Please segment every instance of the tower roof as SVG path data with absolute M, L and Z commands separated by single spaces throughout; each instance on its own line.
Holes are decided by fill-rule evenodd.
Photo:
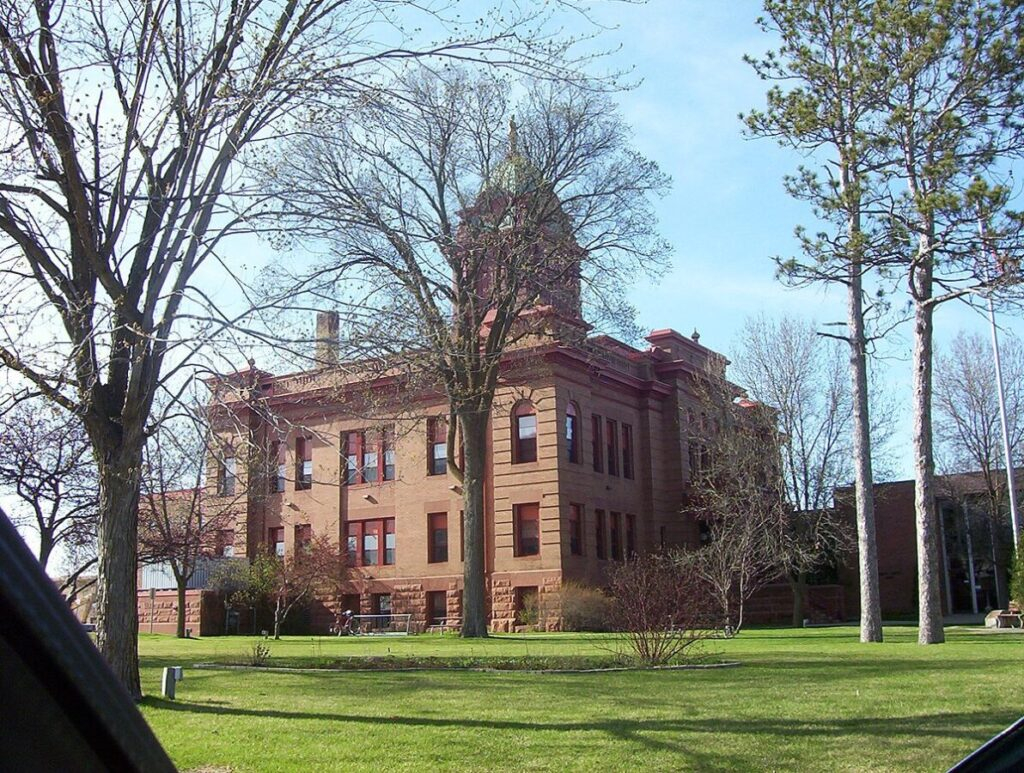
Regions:
M 504 160 L 496 166 L 484 184 L 481 194 L 495 193 L 517 196 L 543 189 L 546 183 L 541 172 L 536 165 L 521 153 L 518 144 L 518 129 L 514 116 L 509 123 L 508 151 Z

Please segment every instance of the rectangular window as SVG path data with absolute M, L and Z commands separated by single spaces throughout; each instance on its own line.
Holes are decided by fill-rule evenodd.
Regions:
M 427 624 L 431 626 L 444 624 L 447 619 L 447 593 L 444 591 L 429 591 L 426 593 L 427 609 Z
M 382 432 L 382 439 L 381 446 L 384 466 L 383 471 L 383 480 L 388 481 L 395 480 L 395 446 L 394 431 L 392 427 L 387 427 Z
M 538 589 L 535 585 L 534 587 L 519 587 L 514 589 L 514 606 L 516 623 L 520 625 L 536 625 L 538 621 Z
M 535 462 L 537 458 L 537 418 L 535 413 L 522 413 L 514 417 L 513 429 L 514 433 L 513 463 L 520 463 Z M 526 407 L 518 410 L 533 410 Z
M 428 475 L 444 475 L 447 471 L 447 434 L 448 430 L 447 423 L 442 417 L 433 417 L 428 420 Z
M 268 533 L 271 550 L 271 554 L 282 558 L 285 554 L 285 531 L 284 527 L 274 527 L 269 529 Z
M 282 493 L 285 489 L 286 477 L 285 454 L 285 444 L 279 441 L 275 441 L 270 444 L 268 456 L 269 466 L 268 474 L 269 482 L 269 493 Z
M 378 430 L 354 430 L 342 434 L 343 464 L 343 482 L 347 485 L 379 482 L 378 480 L 395 480 L 395 459 L 393 433 L 391 427 Z
M 568 525 L 570 550 L 570 555 L 583 555 L 583 505 L 571 503 L 569 506 Z
M 565 436 L 568 455 L 568 461 L 571 463 L 579 463 L 581 460 L 580 447 L 579 420 L 574 403 L 570 403 L 567 409 L 565 428 Z
M 515 557 L 538 555 L 540 551 L 539 503 L 514 505 L 514 553 Z
M 378 565 L 380 551 L 380 521 L 370 521 L 364 523 L 362 542 L 362 566 L 368 566 Z
M 633 452 L 633 434 L 631 425 L 623 423 L 622 428 L 622 473 L 624 478 L 630 479 L 634 479 Z
M 224 458 L 218 469 L 218 494 L 222 496 L 231 496 L 235 494 L 237 469 L 235 456 Z
M 346 526 L 346 563 L 350 566 L 357 566 L 360 564 L 359 557 L 359 547 L 361 542 L 362 530 L 362 522 L 349 522 Z
M 626 514 L 626 558 L 631 559 L 635 557 L 636 553 L 636 516 L 633 514 Z
M 362 478 L 361 482 L 368 483 L 373 483 L 378 481 L 379 471 L 379 456 L 378 445 L 379 439 L 376 432 L 361 432 L 361 470 Z
M 360 463 L 362 444 L 362 433 L 357 431 L 345 432 L 343 441 L 344 457 L 344 463 L 343 480 L 346 485 L 354 485 L 362 482 L 360 474 Z
M 346 558 L 350 566 L 370 566 L 391 565 L 395 564 L 396 550 L 395 518 L 364 520 L 346 523 Z
M 592 417 L 592 448 L 593 468 L 595 472 L 603 472 L 603 464 L 602 457 L 603 453 L 602 428 L 602 417 L 595 414 Z
M 373 610 L 373 614 L 390 616 L 392 609 L 392 601 L 390 593 L 381 593 L 377 594 L 372 594 L 371 601 L 371 607 Z M 386 622 L 380 624 L 386 626 Z
M 608 418 L 606 422 L 607 438 L 607 470 L 608 474 L 618 476 L 618 457 L 619 453 L 618 446 L 618 441 L 617 422 Z
M 396 549 L 395 519 L 384 519 L 385 540 L 384 561 L 384 565 L 394 565 L 395 561 Z
M 428 563 L 439 563 L 448 561 L 448 534 L 447 513 L 430 513 L 428 517 Z
M 597 558 L 603 560 L 607 558 L 605 532 L 605 514 L 603 510 L 597 509 L 595 512 L 596 552 Z
M 216 534 L 216 546 L 215 551 L 217 556 L 224 557 L 234 557 L 234 544 L 235 534 L 233 529 L 221 529 Z
M 313 479 L 312 458 L 312 438 L 306 437 L 298 437 L 295 442 L 296 462 L 296 490 L 307 490 L 311 488 Z
M 294 526 L 294 543 L 295 551 L 305 550 L 307 551 L 311 548 L 312 540 L 312 532 L 311 525 L 307 524 L 298 524 Z
M 622 560 L 621 522 L 621 514 L 616 512 L 609 513 L 610 529 L 610 535 L 611 557 L 614 560 Z

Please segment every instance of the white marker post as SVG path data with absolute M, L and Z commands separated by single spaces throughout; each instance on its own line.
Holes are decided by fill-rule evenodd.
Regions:
M 162 693 L 164 697 L 173 700 L 175 697 L 176 683 L 183 679 L 183 667 L 166 667 L 163 669 L 162 684 Z

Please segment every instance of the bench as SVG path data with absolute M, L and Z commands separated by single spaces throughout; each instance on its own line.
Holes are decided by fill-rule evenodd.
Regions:
M 427 627 L 426 633 L 441 633 L 458 631 L 460 628 L 460 618 L 456 617 L 450 618 L 442 618 Z
M 1024 614 L 1007 611 L 1000 613 L 996 619 L 996 628 L 1020 628 L 1024 627 Z

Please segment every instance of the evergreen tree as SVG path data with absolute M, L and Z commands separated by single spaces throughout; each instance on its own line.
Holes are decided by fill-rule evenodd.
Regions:
M 877 117 L 875 108 L 886 85 L 886 74 L 879 66 L 868 34 L 872 3 L 865 0 L 767 0 L 760 26 L 782 38 L 780 46 L 761 59 L 747 58 L 762 79 L 777 82 L 767 93 L 767 106 L 742 117 L 751 136 L 775 138 L 781 145 L 803 151 L 821 163 L 817 168 L 802 166 L 785 181 L 787 191 L 795 198 L 809 203 L 816 218 L 823 223 L 821 232 L 796 231 L 801 247 L 801 256 L 776 260 L 782 280 L 798 286 L 820 283 L 843 285 L 847 300 L 846 333 L 843 339 L 848 344 L 853 415 L 853 447 L 860 584 L 861 642 L 882 641 L 875 533 L 869 409 L 868 405 L 867 320 L 871 307 L 865 295 L 864 277 L 881 263 L 887 252 L 887 234 L 871 229 L 874 220 L 869 216 L 879 197 L 877 171 L 882 157 L 871 141 Z

